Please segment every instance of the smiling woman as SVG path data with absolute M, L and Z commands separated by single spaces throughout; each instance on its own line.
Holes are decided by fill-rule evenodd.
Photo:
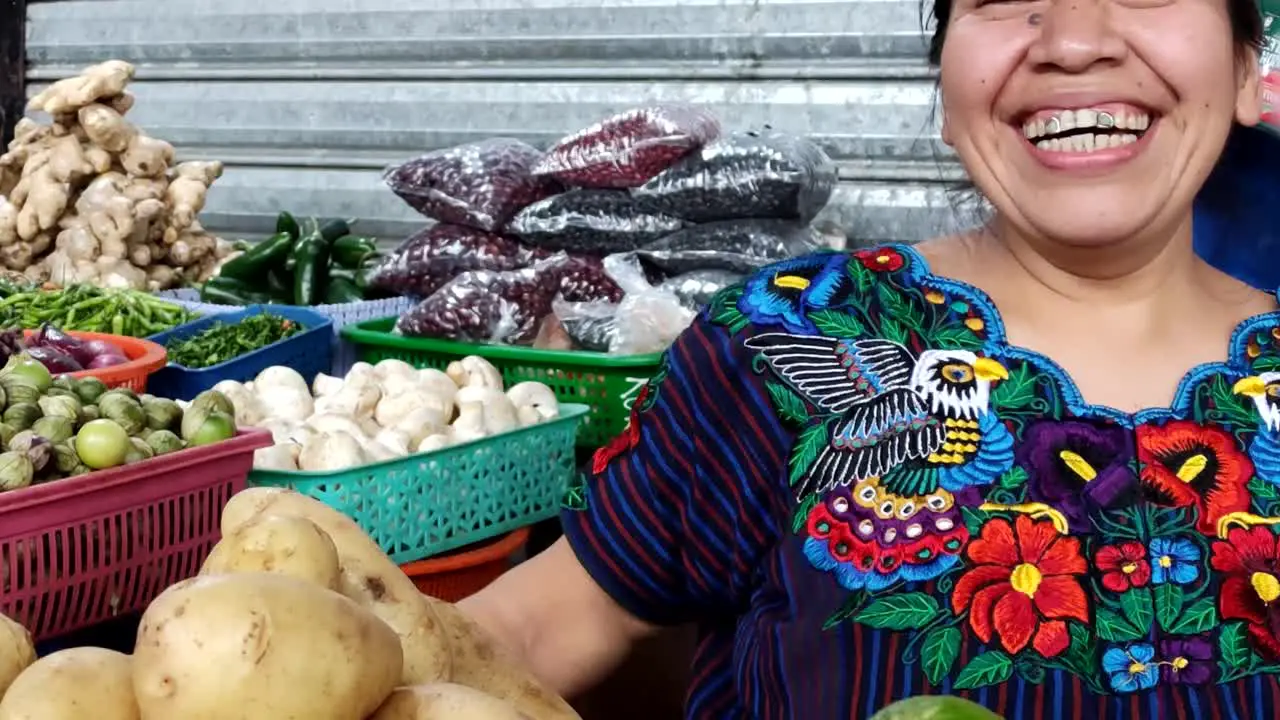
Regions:
M 1206 265 L 1192 251 L 1192 204 L 1232 133 L 1258 121 L 1258 13 L 1251 0 L 938 0 L 931 60 L 939 66 L 944 135 L 995 212 L 982 228 L 925 243 L 811 256 L 776 265 L 720 295 L 671 349 L 620 440 L 599 454 L 563 515 L 566 539 L 464 605 L 550 682 L 567 693 L 593 682 L 642 637 L 665 625 L 695 621 L 702 635 L 686 709 L 687 718 L 866 718 L 894 700 L 918 694 L 958 694 L 1014 718 L 1276 717 L 1280 709 L 1280 315 L 1276 299 Z

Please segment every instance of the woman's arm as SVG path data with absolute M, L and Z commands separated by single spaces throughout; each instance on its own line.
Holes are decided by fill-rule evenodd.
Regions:
M 590 688 L 620 664 L 636 641 L 654 632 L 656 628 L 635 618 L 613 601 L 588 574 L 565 539 L 561 539 L 550 548 L 504 575 L 483 591 L 459 603 L 459 607 L 510 648 L 537 677 L 563 696 L 571 697 Z

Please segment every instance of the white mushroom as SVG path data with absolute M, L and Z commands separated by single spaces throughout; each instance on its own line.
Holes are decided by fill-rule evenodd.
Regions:
M 446 434 L 434 434 L 426 437 L 417 445 L 416 452 L 421 453 L 431 452 L 449 447 L 452 443 L 451 437 Z
M 537 382 L 524 382 L 511 387 L 507 392 L 507 397 L 516 408 L 522 426 L 527 426 L 544 422 L 558 418 L 560 414 L 559 402 L 554 393 L 548 386 Z
M 253 468 L 264 470 L 273 470 L 294 471 L 298 469 L 298 460 L 302 447 L 293 442 L 287 441 L 267 447 L 254 450 Z
M 345 384 L 343 379 L 320 373 L 315 378 L 312 383 L 311 389 L 315 397 L 319 398 L 335 394 L 341 391 Z
M 459 361 L 452 362 L 446 371 L 447 376 L 460 388 L 478 387 L 502 390 L 504 386 L 502 375 L 493 365 L 483 358 L 476 356 L 468 356 Z
M 468 387 L 460 390 L 457 395 L 457 402 L 460 408 L 467 404 L 478 403 L 483 406 L 484 426 L 486 431 L 490 436 L 506 432 L 520 427 L 515 405 L 499 390 L 483 387 Z
M 480 402 L 469 402 L 460 405 L 458 418 L 451 427 L 451 437 L 454 443 L 463 443 L 481 439 L 487 436 L 485 428 L 485 414 L 484 405 Z

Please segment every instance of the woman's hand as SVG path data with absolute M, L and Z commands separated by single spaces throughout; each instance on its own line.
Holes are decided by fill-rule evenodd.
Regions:
M 636 641 L 655 632 L 656 628 L 633 617 L 613 601 L 586 572 L 567 542 L 562 538 L 546 551 L 513 569 L 480 593 L 459 603 L 459 607 L 514 652 L 537 677 L 562 696 L 571 697 L 591 687 L 619 665 Z

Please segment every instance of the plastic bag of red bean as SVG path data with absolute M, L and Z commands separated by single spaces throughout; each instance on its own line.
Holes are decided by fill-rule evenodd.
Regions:
M 430 153 L 384 171 L 384 180 L 394 193 L 423 215 L 441 222 L 468 226 L 490 231 L 498 230 L 521 209 L 558 191 L 560 186 L 552 178 L 532 176 L 532 168 L 544 157 L 542 152 L 518 140 L 510 138 L 494 138 Z
M 623 290 L 607 272 L 601 259 L 593 257 L 577 256 L 563 266 L 560 285 L 560 295 L 563 300 L 573 303 L 582 303 L 599 301 L 614 303 L 620 302 L 624 294 Z
M 541 321 L 552 312 L 552 303 L 559 292 L 563 270 L 570 261 L 565 255 L 559 254 L 526 268 L 501 272 L 475 271 L 464 273 L 443 286 L 397 320 L 396 331 L 404 335 L 484 343 L 511 344 L 528 344 L 536 337 Z
M 720 125 L 716 118 L 704 110 L 688 106 L 673 105 L 639 108 L 616 114 L 562 140 L 552 147 L 534 169 L 534 174 L 551 176 L 569 185 L 592 188 L 629 188 L 638 187 L 685 155 L 720 136 Z
M 719 270 L 747 274 L 780 260 L 815 252 L 823 247 L 820 235 L 808 226 L 792 221 L 770 220 L 738 220 L 692 226 L 641 248 L 635 253 L 645 264 L 669 275 L 679 275 L 699 270 Z
M 625 190 L 590 189 L 575 189 L 543 200 L 522 210 L 508 225 L 508 231 L 529 245 L 554 250 L 562 250 L 581 254 L 602 255 L 634 250 L 684 227 L 686 223 L 677 217 L 648 210 Z
M 745 218 L 790 219 L 808 223 L 824 208 L 834 191 L 837 179 L 835 165 L 821 148 L 805 138 L 774 132 L 729 135 L 709 144 L 680 161 L 633 192 L 654 210 L 698 223 Z
M 370 283 L 374 289 L 398 295 L 426 297 L 463 272 L 479 270 L 504 271 L 525 267 L 533 263 L 535 253 L 509 238 L 469 227 L 440 223 L 423 230 L 409 238 L 380 262 L 370 274 Z

